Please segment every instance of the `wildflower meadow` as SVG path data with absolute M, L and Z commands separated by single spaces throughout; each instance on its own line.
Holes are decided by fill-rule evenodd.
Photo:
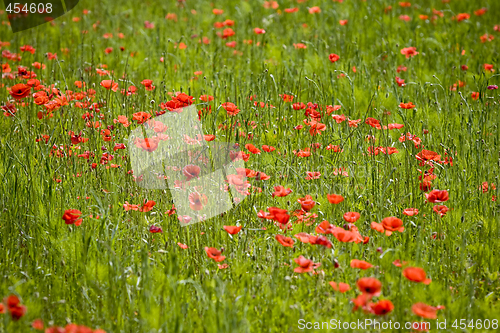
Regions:
M 0 333 L 43 332 L 47 333 L 284 332 L 500 332 L 500 217 L 499 193 L 500 157 L 500 62 L 500 4 L 499 0 L 292 0 L 67 1 L 30 1 L 39 7 L 8 2 L 0 6 Z M 19 31 L 19 21 L 39 25 Z

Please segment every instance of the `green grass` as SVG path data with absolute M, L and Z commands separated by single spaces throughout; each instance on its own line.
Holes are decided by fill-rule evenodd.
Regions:
M 451 327 L 455 319 L 500 319 L 500 238 L 498 192 L 490 187 L 492 183 L 499 186 L 500 120 L 498 90 L 487 90 L 488 85 L 498 85 L 500 33 L 494 30 L 500 8 L 499 1 L 413 1 L 410 8 L 402 8 L 397 1 L 368 0 L 280 2 L 278 10 L 264 8 L 260 2 L 223 0 L 213 3 L 225 13 L 215 17 L 209 1 L 188 1 L 181 6 L 175 1 L 81 1 L 69 14 L 30 30 L 14 34 L 6 24 L 0 25 L 0 40 L 11 44 L 1 48 L 23 56 L 19 62 L 1 58 L 0 63 L 9 63 L 15 75 L 18 64 L 34 71 L 43 85 L 76 92 L 92 88 L 103 118 L 101 128 L 88 128 L 81 115 L 88 111 L 75 107 L 75 100 L 53 112 L 53 118 L 38 119 L 37 113 L 45 107 L 36 105 L 29 95 L 13 117 L 0 116 L 0 297 L 17 294 L 28 311 L 18 322 L 5 313 L 0 321 L 0 332 L 32 332 L 31 322 L 40 317 L 47 326 L 75 323 L 112 332 L 301 332 L 298 322 L 353 321 L 371 319 L 404 323 L 422 320 L 412 313 L 411 306 L 418 302 L 447 307 L 437 313 L 439 321 L 447 320 L 447 332 L 462 331 Z M 252 193 L 243 203 L 221 217 L 181 228 L 176 216 L 164 213 L 173 206 L 169 191 L 141 189 L 132 179 L 127 150 L 112 151 L 115 143 L 126 143 L 131 130 L 138 126 L 131 115 L 139 111 L 154 112 L 178 90 L 198 98 L 203 94 L 213 95 L 212 113 L 202 119 L 204 133 L 217 135 L 216 140 L 277 147 L 275 152 L 251 156 L 245 167 L 271 175 L 268 181 L 248 180 L 263 193 Z M 453 157 L 453 165 L 435 164 L 433 188 L 449 191 L 448 213 L 440 219 L 419 188 L 420 167 L 414 155 L 421 151 L 409 141 L 399 143 L 400 134 L 409 132 L 421 138 L 424 148 Z M 323 219 L 342 227 L 344 212 L 357 211 L 362 217 L 355 223 L 362 235 L 371 237 L 367 244 L 342 243 L 329 234 L 333 248 L 301 243 L 292 236 L 300 232 L 316 234 L 315 228 Z M 278 95 L 294 94 L 294 102 L 343 105 L 336 113 L 363 120 L 357 128 L 338 123 L 324 113 L 320 121 L 328 127 L 321 135 L 312 137 L 303 122 L 305 110 L 295 110 Z M 381 298 L 391 300 L 395 309 L 384 317 L 353 310 L 351 300 L 360 294 L 355 282 L 364 275 L 378 278 L 383 284 Z M 317 203 L 311 212 L 319 215 L 310 226 L 292 217 L 293 230 L 283 232 L 270 221 L 257 218 L 258 211 L 274 206 L 292 211 L 301 209 L 297 199 L 309 194 Z M 68 130 L 90 139 L 73 152 L 94 152 L 89 161 L 75 156 L 56 157 L 51 151 L 52 145 L 72 146 Z M 425 270 L 432 283 L 428 286 L 407 281 L 392 263 L 396 258 Z M 402 218 L 405 229 L 388 237 L 371 229 L 370 223 L 391 216 Z M 317 275 L 293 273 L 300 255 L 322 264 Z M 204 247 L 224 248 L 228 269 L 220 269 L 204 252 Z M 233 19 L 235 35 L 226 40 L 217 36 L 213 23 Z M 61 218 L 66 209 L 79 209 L 83 214 L 82 226 L 66 225 Z M 404 123 L 402 130 L 377 130 L 364 123 L 367 116 L 381 120 L 381 124 Z M 27 79 L 0 79 L 0 105 L 13 98 L 6 89 Z M 151 212 L 125 211 L 123 203 L 142 204 L 145 199 L 157 202 Z M 398 148 L 398 154 L 370 156 L 366 150 L 370 145 Z M 99 163 L 103 145 L 121 168 L 107 168 Z M 314 142 L 323 145 L 306 158 L 296 157 L 291 151 L 310 147 Z M 295 239 L 294 249 L 283 247 L 273 238 L 280 233 Z M 349 267 L 352 259 L 366 260 L 376 267 L 364 271 Z M 233 101 L 242 112 L 229 118 L 220 104 Z M 344 294 L 334 291 L 328 281 L 349 283 L 352 289 Z M 271 197 L 277 184 L 294 190 L 285 198 Z M 116 93 L 99 86 L 101 81 L 112 78 L 120 84 Z M 104 142 L 99 131 L 112 124 L 114 141 Z M 326 194 L 342 194 L 346 199 L 336 206 L 328 203 Z M 400 49 L 415 46 L 419 54 L 406 60 Z M 231 237 L 222 226 L 242 225 L 242 231 Z M 119 90 L 135 84 L 138 94 L 124 97 Z M 229 130 L 237 121 L 252 140 Z M 420 214 L 409 218 L 401 212 L 407 207 L 419 208 Z M 157 89 L 148 92 L 139 82 L 151 78 Z M 320 180 L 304 180 L 307 171 L 321 171 Z M 132 124 L 128 128 L 112 120 L 124 114 Z M 110 76 L 95 74 L 100 64 L 107 64 Z M 399 103 L 412 101 L 417 107 L 411 110 L 399 109 Z M 459 13 L 470 13 L 470 19 L 459 22 L 451 18 Z M 333 169 L 344 167 L 350 177 L 334 176 Z M 256 108 L 251 97 L 276 107 Z M 433 8 L 443 11 L 444 17 L 431 21 Z M 149 227 L 154 224 L 163 228 L 162 234 L 150 234 Z M 343 146 L 342 154 L 324 148 L 330 144 Z M 19 51 L 27 43 L 36 49 L 35 54 Z M 454 92 L 449 87 L 460 80 L 467 84 Z M 479 37 L 487 33 L 496 39 L 482 44 Z M 489 9 L 482 17 L 472 13 L 483 6 Z M 328 54 L 337 53 L 341 60 L 331 64 Z M 320 6 L 321 13 L 309 14 L 307 7 Z M 484 63 L 494 64 L 495 73 L 484 71 Z M 177 22 L 165 19 L 166 13 L 177 13 Z M 47 65 L 44 70 L 31 68 L 34 61 Z M 47 60 L 46 52 L 57 53 L 58 60 Z M 397 86 L 396 75 L 407 81 L 404 87 Z M 398 19 L 403 13 L 413 18 L 409 23 Z M 487 193 L 480 190 L 483 181 L 491 184 Z M 265 35 L 255 35 L 254 27 L 266 29 Z M 50 135 L 48 143 L 35 141 L 43 135 Z M 466 332 L 496 331 L 467 327 Z M 74 81 L 86 82 L 85 89 L 76 88 Z M 300 7 L 297 13 L 284 13 L 289 7 Z M 154 29 L 145 29 L 145 21 L 155 22 Z M 227 41 L 237 41 L 236 49 L 225 46 Z M 197 43 L 201 37 L 209 37 L 210 44 Z M 293 43 L 304 43 L 307 49 L 295 49 Z M 396 73 L 399 64 L 408 67 L 406 72 Z M 376 143 L 367 142 L 366 135 L 375 135 Z M 176 245 L 177 241 L 190 246 L 185 251 Z M 480 92 L 479 100 L 472 100 L 471 92 Z M 358 331 L 388 332 L 392 330 L 367 329 Z M 342 19 L 350 20 L 345 27 L 337 22 Z M 428 15 L 430 20 L 419 20 L 419 14 Z M 105 33 L 112 33 L 114 38 L 102 38 Z M 250 39 L 261 46 L 243 43 Z M 182 41 L 187 49 L 175 47 Z

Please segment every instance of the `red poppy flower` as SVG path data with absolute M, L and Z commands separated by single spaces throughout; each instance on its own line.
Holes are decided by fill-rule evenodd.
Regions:
M 364 293 L 357 296 L 356 299 L 351 299 L 354 305 L 353 310 L 354 311 L 361 307 L 361 308 L 365 309 L 372 296 L 369 294 Z
M 284 197 L 292 193 L 292 190 L 290 188 L 286 189 L 282 186 L 275 186 L 274 188 L 275 192 L 271 195 L 274 197 Z
M 344 201 L 344 197 L 340 195 L 336 194 L 327 194 L 326 196 L 328 200 L 331 204 L 338 204 Z
M 373 267 L 373 265 L 365 261 L 356 259 L 352 259 L 354 260 L 351 260 L 350 265 L 352 268 L 356 268 L 364 270 L 368 269 Z
M 293 45 L 295 48 L 296 49 L 305 49 L 308 47 L 305 44 L 301 43 L 293 43 Z
M 8 117 L 14 116 L 16 114 L 17 110 L 14 104 L 7 102 L 6 105 L 2 106 L 1 107 L 2 110 L 5 111 L 3 114 Z
M 346 120 L 346 116 L 343 114 L 334 114 L 333 116 L 332 114 L 332 117 L 335 121 L 337 124 L 340 124 Z
M 400 108 L 405 109 L 411 109 L 415 108 L 415 105 L 411 102 L 407 102 L 409 103 L 400 103 L 399 106 Z
M 381 223 L 373 222 L 371 224 L 371 229 L 375 230 L 382 233 L 385 232 L 385 229 Z
M 309 234 L 304 232 L 300 232 L 300 233 L 294 235 L 295 239 L 296 238 L 303 243 L 309 243 L 311 238 L 313 236 Z
M 262 150 L 264 150 L 266 152 L 271 152 L 275 150 L 276 148 L 272 146 L 264 145 L 262 146 Z
M 123 206 L 125 210 L 126 211 L 133 210 L 137 211 L 139 208 L 139 206 L 135 204 L 131 204 L 126 201 L 125 202 Z
M 315 230 L 317 233 L 326 234 L 333 234 L 333 233 L 335 226 L 329 223 L 329 221 L 325 220 L 324 220 L 317 226 L 316 226 Z
M 404 124 L 403 124 L 392 123 L 388 124 L 387 128 L 390 130 L 395 129 L 400 129 L 404 127 Z
M 146 122 L 151 116 L 152 115 L 146 112 L 137 112 L 133 114 L 133 118 L 132 119 L 137 121 L 138 124 L 142 124 Z
M 301 255 L 299 257 L 294 259 L 294 260 L 299 266 L 294 269 L 294 272 L 299 273 L 304 273 L 313 271 L 313 270 L 321 265 L 321 263 L 315 263 L 311 260 L 307 259 Z
M 394 307 L 393 303 L 389 300 L 381 300 L 376 303 L 371 303 L 369 304 L 370 312 L 377 315 L 385 315 L 391 312 L 394 308 Z
M 109 90 L 111 89 L 112 91 L 116 92 L 118 89 L 118 83 L 115 82 L 111 80 L 105 80 L 101 81 L 100 85 L 105 88 Z
M 403 224 L 402 220 L 396 217 L 388 217 L 383 219 L 381 223 L 386 231 L 388 232 L 392 232 L 396 231 L 403 232 L 404 230 Z
M 242 226 L 223 226 L 224 230 L 230 234 L 233 235 L 237 234 L 241 230 Z
M 44 324 L 42 319 L 37 319 L 33 321 L 31 325 L 33 329 L 38 330 L 43 330 L 44 328 Z
M 427 285 L 431 283 L 431 279 L 427 279 L 426 276 L 426 272 L 422 268 L 414 267 L 407 267 L 403 269 L 402 273 L 408 280 L 420 283 L 423 283 Z
M 219 262 L 223 261 L 226 257 L 221 255 L 222 252 L 218 250 L 215 248 L 209 247 L 205 247 L 204 249 L 206 252 L 208 257 L 212 259 L 217 262 Z
M 464 20 L 468 20 L 470 18 L 470 14 L 466 13 L 460 13 L 458 14 L 457 14 L 455 18 L 456 18 L 457 22 L 460 22 Z
M 259 154 L 262 152 L 252 144 L 247 144 L 246 143 L 245 148 L 248 150 L 253 154 Z
M 211 141 L 215 140 L 216 136 L 214 135 L 204 135 L 204 140 L 207 141 Z
M 161 233 L 163 232 L 161 227 L 156 227 L 158 226 L 151 225 L 151 226 L 149 230 L 150 233 Z
M 372 296 L 376 296 L 380 295 L 381 292 L 382 284 L 378 279 L 371 277 L 364 277 L 359 279 L 356 283 L 358 287 L 359 290 L 363 293 L 369 294 Z
M 186 176 L 186 181 L 189 181 L 194 178 L 198 178 L 199 175 L 201 171 L 201 169 L 199 166 L 190 164 L 190 165 L 185 166 L 182 170 L 184 176 Z
M 289 219 L 290 219 L 290 215 L 287 214 L 287 210 L 278 208 L 276 207 L 269 207 L 268 209 L 269 213 L 262 211 L 259 212 L 258 215 L 259 218 L 271 219 L 276 221 L 283 225 L 288 223 Z
M 360 214 L 357 212 L 346 212 L 343 216 L 344 220 L 350 223 L 354 223 L 360 218 Z
M 445 216 L 449 209 L 447 206 L 443 205 L 436 205 L 433 207 L 433 211 L 435 212 L 441 217 Z
M 229 116 L 233 116 L 237 115 L 240 111 L 237 106 L 234 103 L 228 102 L 224 103 L 223 102 L 222 106 L 227 112 L 228 117 Z
M 405 262 L 404 260 L 402 263 L 400 259 L 396 259 L 393 263 L 394 266 L 398 267 L 402 267 L 402 266 L 407 264 L 406 260 Z
M 331 233 L 341 242 L 347 243 L 350 242 L 355 242 L 356 240 L 356 235 L 352 232 L 343 228 L 338 227 L 334 227 Z
M 80 217 L 82 213 L 79 210 L 75 209 L 70 209 L 65 211 L 62 218 L 65 222 L 67 224 L 73 224 L 76 226 L 80 226 L 82 222 L 82 220 Z
M 309 125 L 310 125 L 310 129 L 309 131 L 310 135 L 314 136 L 319 134 L 320 136 L 321 134 L 321 132 L 326 130 L 326 125 L 315 121 L 311 121 Z
M 312 245 L 322 245 L 328 248 L 332 248 L 332 244 L 331 241 L 324 236 L 320 235 L 321 236 L 310 236 L 309 239 L 309 243 Z
M 444 202 L 449 200 L 449 195 L 448 191 L 444 190 L 433 190 L 430 192 L 425 194 L 427 201 L 431 203 L 437 203 Z
M 304 198 L 300 198 L 296 201 L 299 202 L 301 205 L 302 209 L 306 211 L 310 211 L 315 205 L 316 203 L 312 198 L 312 196 L 308 195 L 307 194 Z
M 284 102 L 292 102 L 294 98 L 294 96 L 293 95 L 283 94 L 278 95 L 282 98 Z
M 412 57 L 420 53 L 418 52 L 417 52 L 415 47 L 410 47 L 406 48 L 402 48 L 400 52 L 408 58 Z
M 283 236 L 284 235 L 278 234 L 275 237 L 275 238 L 282 246 L 287 247 L 293 248 L 294 241 L 292 238 Z
M 329 60 L 333 63 L 339 60 L 341 58 L 336 54 L 333 53 L 329 55 Z
M 337 284 L 336 282 L 330 281 L 329 283 L 335 291 L 340 291 L 338 292 L 344 293 L 351 289 L 350 285 L 346 283 L 343 283 L 341 282 Z
M 493 67 L 495 67 L 491 64 L 489 64 L 485 63 L 484 65 L 483 63 L 483 68 L 487 71 L 492 72 L 494 71 Z
M 20 304 L 20 302 L 19 298 L 15 295 L 11 295 L 7 298 L 6 302 L 7 308 L 13 320 L 16 321 L 23 317 L 26 312 L 26 306 Z
M 409 216 L 413 216 L 418 215 L 419 211 L 417 208 L 407 208 L 403 210 L 403 214 Z
M 339 167 L 341 168 L 336 169 L 335 167 L 333 170 L 333 174 L 334 176 L 341 175 L 345 177 L 349 177 L 349 175 L 345 168 Z
M 415 155 L 416 159 L 420 161 L 440 161 L 441 157 L 442 156 L 433 151 L 423 149 L 422 151 Z
M 292 106 L 293 109 L 296 110 L 306 109 L 306 105 L 305 104 L 301 102 L 302 103 L 294 103 Z
M 372 127 L 379 129 L 381 129 L 380 121 L 376 119 L 371 117 L 367 117 L 365 123 L 371 126 Z
M 152 200 L 148 200 L 150 201 L 145 202 L 142 207 L 138 208 L 138 211 L 141 212 L 148 212 L 152 210 L 156 203 L 156 202 Z
M 202 210 L 207 203 L 208 203 L 208 199 L 205 194 L 201 194 L 197 192 L 193 192 L 189 194 L 188 199 L 190 204 L 190 208 L 193 210 L 198 211 Z
M 320 7 L 316 6 L 309 8 L 309 13 L 311 14 L 320 13 L 321 11 Z
M 21 46 L 20 49 L 23 52 L 31 52 L 29 53 L 34 54 L 36 50 L 36 49 L 32 47 L 34 46 L 28 45 L 23 45 L 25 46 Z
M 177 244 L 179 247 L 183 249 L 187 249 L 188 247 L 188 246 L 179 242 Z
M 19 100 L 24 98 L 29 95 L 32 87 L 26 84 L 20 83 L 11 87 L 9 92 L 12 97 Z
M 433 319 L 437 319 L 437 311 L 441 309 L 444 309 L 444 306 L 439 306 L 435 307 L 428 305 L 424 303 L 417 303 L 412 306 L 412 311 L 414 314 L 423 318 Z
M 188 224 L 192 219 L 193 218 L 187 215 L 180 215 L 179 214 L 178 219 L 181 223 Z
M 156 137 L 152 138 L 146 138 L 142 139 L 138 138 L 135 139 L 134 144 L 139 148 L 141 148 L 146 151 L 151 152 L 155 151 L 158 147 L 159 139 Z
M 319 172 L 306 172 L 308 176 L 305 178 L 306 180 L 319 179 L 321 175 L 321 173 Z

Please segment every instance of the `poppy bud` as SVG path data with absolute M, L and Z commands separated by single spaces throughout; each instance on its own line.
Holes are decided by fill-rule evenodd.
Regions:
M 340 266 L 337 260 L 338 259 L 334 259 L 334 268 L 339 268 Z
M 383 252 L 383 251 L 382 247 L 378 247 L 377 250 L 378 252 L 382 254 Z

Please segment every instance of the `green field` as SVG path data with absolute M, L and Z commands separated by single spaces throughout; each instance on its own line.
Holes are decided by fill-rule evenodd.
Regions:
M 417 332 L 412 323 L 429 322 L 430 332 L 498 332 L 500 323 L 500 207 L 499 203 L 500 147 L 500 75 L 500 2 L 496 0 L 416 0 L 409 3 L 385 0 L 219 1 L 82 1 L 66 15 L 29 30 L 12 33 L 4 6 L 0 6 L 0 108 L 0 301 L 0 333 L 35 332 L 155 333 L 166 332 Z M 166 189 L 144 189 L 130 155 L 133 146 L 148 156 L 157 148 L 132 140 L 132 130 L 153 124 L 161 113 L 169 115 L 190 104 L 197 108 L 203 134 L 216 136 L 212 143 L 230 143 L 243 167 L 233 179 L 241 180 L 247 193 L 233 208 L 203 222 L 183 226 L 174 208 L 172 180 Z M 215 198 L 201 189 L 188 201 L 195 217 L 199 208 L 211 209 Z M 161 132 L 148 130 L 161 149 L 175 132 L 184 131 L 182 122 Z M 233 236 L 223 226 L 242 226 Z M 183 165 L 179 165 L 178 176 L 189 179 Z M 380 326 L 357 326 L 357 322 L 379 322 Z M 360 269 L 356 259 L 372 264 Z M 232 183 L 228 176 L 220 187 Z

